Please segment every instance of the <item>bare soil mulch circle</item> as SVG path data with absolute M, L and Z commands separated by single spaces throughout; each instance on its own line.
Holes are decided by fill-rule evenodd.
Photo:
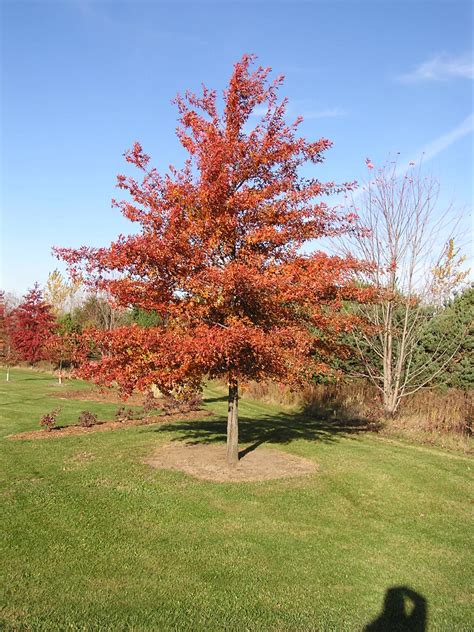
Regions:
M 238 465 L 234 468 L 229 468 L 226 461 L 226 446 L 219 445 L 174 443 L 163 446 L 144 462 L 155 468 L 181 471 L 203 480 L 218 482 L 252 482 L 307 475 L 318 471 L 318 465 L 311 460 L 284 452 L 275 448 L 261 447 L 250 452 L 240 459 Z

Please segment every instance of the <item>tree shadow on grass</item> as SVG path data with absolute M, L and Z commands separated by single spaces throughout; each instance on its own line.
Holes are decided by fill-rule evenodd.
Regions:
M 10 382 L 14 382 L 16 383 L 28 381 L 49 381 L 54 379 L 54 377 L 50 375 L 42 375 L 38 373 L 33 376 L 29 377 L 21 377 L 17 379 L 11 379 Z
M 319 441 L 327 443 L 333 442 L 340 436 L 345 436 L 376 429 L 373 424 L 369 425 L 365 420 L 354 419 L 347 421 L 329 419 L 307 412 L 293 412 L 289 411 L 275 414 L 264 414 L 257 417 L 251 417 L 245 414 L 239 416 L 239 443 L 248 445 L 240 451 L 238 458 L 242 458 L 264 443 L 279 444 L 287 444 L 296 440 Z M 221 416 L 213 419 L 193 421 L 179 421 L 157 427 L 154 432 L 177 432 L 181 435 L 174 440 L 187 442 L 192 445 L 222 443 L 226 442 L 227 421 L 225 417 Z M 216 400 L 205 400 L 208 402 Z
M 427 619 L 427 601 L 423 596 L 407 587 L 402 586 L 390 588 L 386 591 L 383 610 L 378 617 L 364 628 L 364 632 L 425 632 Z
M 205 399 L 206 403 L 226 402 L 228 401 L 228 396 L 226 395 L 222 395 L 224 396 L 210 397 Z

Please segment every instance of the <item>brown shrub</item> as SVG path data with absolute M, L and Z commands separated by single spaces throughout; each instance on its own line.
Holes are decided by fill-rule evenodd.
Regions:
M 133 420 L 134 413 L 132 409 L 123 406 L 119 408 L 118 408 L 115 414 L 115 420 L 122 423 Z
M 89 411 L 82 411 L 78 418 L 78 425 L 82 427 L 86 427 L 87 428 L 97 424 L 98 420 L 97 416 Z
M 41 427 L 48 431 L 52 431 L 56 424 L 57 417 L 61 409 L 59 408 L 51 411 L 51 412 L 44 414 L 41 418 L 39 423 Z
M 186 413 L 199 410 L 202 406 L 202 397 L 200 393 L 194 392 L 189 392 L 185 394 L 182 394 L 178 397 L 168 396 L 161 399 L 159 405 L 162 411 L 166 414 Z
M 143 399 L 143 412 L 146 414 L 150 413 L 160 407 L 160 400 L 155 397 L 151 391 L 148 391 L 145 395 Z

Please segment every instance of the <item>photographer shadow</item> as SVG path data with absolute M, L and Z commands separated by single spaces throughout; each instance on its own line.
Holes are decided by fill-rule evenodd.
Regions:
M 381 614 L 364 628 L 364 632 L 425 632 L 427 620 L 427 601 L 423 596 L 407 587 L 392 587 L 386 591 L 383 610 Z

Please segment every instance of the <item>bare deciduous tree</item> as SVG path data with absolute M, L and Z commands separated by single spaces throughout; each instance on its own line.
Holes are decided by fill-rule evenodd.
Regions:
M 375 285 L 380 291 L 381 299 L 377 304 L 356 306 L 358 311 L 371 326 L 368 330 L 353 333 L 362 369 L 356 373 L 367 378 L 382 392 L 385 412 L 391 415 L 396 412 L 402 399 L 426 386 L 450 363 L 459 347 L 464 331 L 453 332 L 437 340 L 437 347 L 428 363 L 417 361 L 419 346 L 428 322 L 464 280 L 467 274 L 463 269 L 464 259 L 455 245 L 453 234 L 455 225 L 450 207 L 441 211 L 438 204 L 439 184 L 432 176 L 423 176 L 420 168 L 410 163 L 408 170 L 401 171 L 396 162 L 389 163 L 376 170 L 368 159 L 367 164 L 372 176 L 361 190 L 352 198 L 351 205 L 365 231 L 339 241 L 340 248 L 372 263 L 374 269 L 362 280 Z

